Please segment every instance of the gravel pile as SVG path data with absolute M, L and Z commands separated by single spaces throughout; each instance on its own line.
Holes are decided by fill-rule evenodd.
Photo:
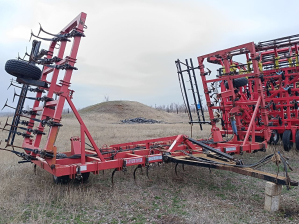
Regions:
M 148 119 L 140 117 L 136 118 L 130 119 L 121 120 L 122 123 L 132 124 L 135 123 L 149 123 L 147 124 L 161 123 L 161 121 L 154 120 L 152 119 Z

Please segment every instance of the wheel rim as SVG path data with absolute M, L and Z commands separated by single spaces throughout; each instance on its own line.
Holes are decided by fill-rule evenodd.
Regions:
M 278 136 L 277 132 L 274 132 L 273 135 L 273 142 L 276 142 L 278 140 Z

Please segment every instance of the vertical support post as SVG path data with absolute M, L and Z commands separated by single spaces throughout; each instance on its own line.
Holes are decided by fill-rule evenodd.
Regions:
M 282 185 L 278 185 L 274 183 L 270 182 L 266 182 L 265 189 L 265 202 L 264 209 L 268 211 L 274 212 L 279 210 L 280 208 L 280 201 Z
M 99 149 L 93 139 L 91 135 L 85 125 L 82 119 L 74 105 L 69 96 L 66 97 L 68 103 L 77 119 L 79 123 L 81 128 L 84 132 L 91 143 L 98 156 L 102 161 L 103 162 L 105 162 L 105 160 Z M 82 131 L 81 133 L 81 139 L 82 137 Z M 84 137 L 85 139 L 85 136 Z M 82 142 L 82 139 L 81 140 Z M 81 146 L 82 148 L 82 145 Z
M 249 125 L 248 128 L 245 138 L 242 145 L 245 146 L 243 145 L 247 144 L 249 136 L 253 126 L 255 125 L 255 120 L 257 112 L 258 112 L 259 106 L 261 102 L 261 95 L 258 99 L 256 106 L 255 104 L 255 109 L 254 111 Z M 254 133 L 251 134 L 255 135 Z
M 186 105 L 187 107 L 190 119 L 190 122 L 193 122 L 192 116 L 191 112 L 188 98 L 187 94 L 184 80 L 182 71 L 180 63 L 181 63 L 178 59 L 176 62 L 178 77 L 179 75 L 180 80 L 182 80 L 182 83 L 185 96 L 186 104 L 188 105 Z
M 200 117 L 197 106 L 197 102 L 194 90 L 193 85 L 192 79 L 189 67 L 188 61 L 186 58 L 185 63 L 186 61 L 187 71 L 189 78 L 191 89 L 194 101 L 194 103 L 196 110 L 197 116 L 199 120 L 200 121 Z M 202 131 L 202 124 L 200 123 L 200 128 Z
M 81 164 L 85 164 L 85 131 L 83 126 L 81 125 L 80 124 L 81 139 Z
M 6 140 L 8 144 L 13 145 L 17 129 L 17 127 L 19 123 L 20 119 L 20 115 L 22 112 L 24 106 L 25 100 L 26 94 L 27 96 L 28 86 L 29 88 L 28 84 L 23 84 L 20 95 L 15 112 L 13 118 L 12 122 L 12 126 L 10 128 L 9 134 L 7 139 Z
M 204 113 L 202 105 L 201 96 L 200 98 L 199 90 L 196 77 L 194 70 L 193 62 L 191 58 L 190 57 L 190 62 L 192 70 L 193 77 L 195 82 L 195 86 L 197 94 L 197 95 L 199 102 L 201 108 L 200 108 L 202 116 L 203 121 L 205 121 Z

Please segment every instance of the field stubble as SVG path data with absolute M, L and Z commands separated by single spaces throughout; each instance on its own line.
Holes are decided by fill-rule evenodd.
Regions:
M 275 223 L 299 223 L 298 188 L 294 188 L 288 191 L 283 187 L 281 211 L 274 213 L 263 211 L 264 201 L 264 181 L 219 170 L 210 170 L 203 168 L 186 166 L 184 172 L 181 166 L 178 167 L 178 177 L 174 172 L 174 164 L 155 165 L 149 170 L 150 180 L 145 176 L 145 170 L 138 170 L 136 183 L 133 178 L 133 168 L 128 169 L 127 173 L 117 172 L 114 179 L 115 183 L 113 188 L 111 182 L 111 171 L 106 171 L 97 175 L 92 175 L 86 184 L 71 183 L 67 185 L 55 185 L 50 174 L 43 170 L 38 168 L 35 176 L 32 164 L 17 164 L 19 158 L 7 152 L 1 152 L 0 163 L 0 223 Z M 86 114 L 83 118 L 92 135 L 99 146 L 140 140 L 182 134 L 190 135 L 190 126 L 186 123 L 179 123 L 186 120 L 185 115 L 173 117 L 165 123 L 159 124 L 120 124 L 118 120 L 108 114 Z M 58 136 L 56 144 L 60 151 L 67 151 L 70 147 L 70 137 L 79 135 L 79 127 L 73 115 L 68 115 L 63 118 L 63 125 Z M 299 180 L 298 154 L 294 149 L 285 155 L 289 157 L 294 170 L 290 175 L 294 180 Z M 204 131 L 200 132 L 198 127 L 194 126 L 194 138 L 207 137 L 210 131 L 208 126 L 204 126 Z M 258 153 L 254 154 L 245 154 L 242 158 L 249 163 L 260 159 L 265 153 Z M 275 173 L 275 165 L 269 164 L 262 169 Z M 1 133 L 1 139 L 5 139 L 7 133 Z M 272 152 L 273 148 L 269 147 L 266 153 Z M 20 145 L 22 139 L 18 138 L 17 144 Z M 276 149 L 282 149 L 279 144 Z

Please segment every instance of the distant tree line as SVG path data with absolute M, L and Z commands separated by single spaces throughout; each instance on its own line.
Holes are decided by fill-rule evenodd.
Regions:
M 153 107 L 152 105 L 151 107 L 156 109 L 160 111 L 165 111 L 169 113 L 188 113 L 188 110 L 185 104 L 173 103 L 172 103 L 168 105 L 156 105 Z M 195 113 L 196 111 L 196 107 L 194 105 L 190 105 L 190 110 Z M 206 105 L 203 105 L 203 110 L 206 111 L 207 111 L 207 109 Z

